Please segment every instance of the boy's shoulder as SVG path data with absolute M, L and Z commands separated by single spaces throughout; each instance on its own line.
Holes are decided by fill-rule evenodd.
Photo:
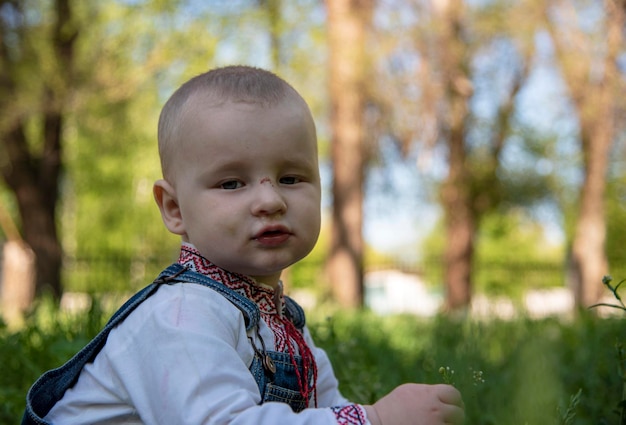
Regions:
M 142 328 L 146 326 L 163 326 L 186 327 L 206 326 L 208 325 L 236 329 L 246 326 L 247 319 L 243 316 L 241 310 L 230 300 L 212 288 L 192 283 L 175 283 L 160 286 L 156 293 L 141 303 L 136 309 L 124 322 L 129 322 L 131 327 Z

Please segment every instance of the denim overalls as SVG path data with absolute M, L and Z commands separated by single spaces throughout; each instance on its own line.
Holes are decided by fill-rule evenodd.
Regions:
M 110 331 L 124 320 L 136 307 L 153 294 L 164 284 L 185 283 L 192 283 L 204 285 L 220 293 L 243 313 L 247 332 L 257 328 L 260 318 L 259 307 L 251 300 L 202 274 L 189 270 L 179 264 L 173 264 L 163 271 L 155 281 L 128 300 L 112 317 L 100 333 L 78 353 L 62 366 L 44 373 L 33 385 L 27 395 L 26 409 L 21 424 L 49 424 L 42 419 L 63 396 L 66 390 L 73 386 L 85 364 L 93 361 L 104 345 Z M 265 350 L 264 346 L 259 349 L 250 338 L 255 354 L 250 370 L 258 385 L 261 396 L 261 403 L 275 401 L 289 404 L 293 411 L 300 412 L 308 406 L 309 402 L 300 393 L 296 371 L 289 354 Z M 300 331 L 304 327 L 305 319 L 302 308 L 290 298 L 285 296 L 286 315 Z M 300 356 L 295 356 L 296 363 L 302 372 L 302 360 Z

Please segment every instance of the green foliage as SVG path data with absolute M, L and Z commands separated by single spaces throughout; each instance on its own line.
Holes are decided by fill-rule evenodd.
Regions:
M 105 324 L 109 316 L 102 311 L 98 302 L 94 302 L 87 313 L 71 314 L 60 312 L 56 302 L 50 298 L 43 298 L 38 301 L 33 314 L 27 317 L 23 329 L 14 332 L 0 322 L 0 360 L 3 365 L 0 377 L 0 424 L 18 423 L 24 408 L 26 392 L 43 371 L 58 367 L 89 342 Z
M 553 319 L 537 321 L 528 320 L 479 322 L 440 317 L 432 321 L 403 316 L 381 318 L 369 313 L 355 314 L 339 313 L 329 319 L 315 323 L 311 328 L 318 344 L 326 349 L 333 363 L 344 395 L 350 399 L 365 403 L 373 402 L 401 382 L 442 383 L 440 369 L 443 364 L 455 371 L 452 379 L 464 396 L 468 424 L 541 425 L 562 423 L 559 414 L 567 403 L 575 412 L 574 425 L 618 423 L 613 403 L 615 388 L 620 388 L 621 380 L 615 372 L 615 358 L 613 347 L 607 343 L 623 336 L 623 320 L 601 319 L 586 314 L 569 323 Z M 576 406 L 571 404 L 571 397 L 581 391 Z M 484 382 L 477 382 L 477 372 Z
M 616 276 L 626 276 L 626 251 L 624 248 L 626 245 L 626 172 L 619 179 L 611 180 L 608 184 L 606 200 L 607 220 L 607 235 L 606 248 L 610 269 L 610 273 Z
M 525 291 L 529 289 L 564 285 L 564 279 L 561 267 L 554 268 L 554 264 L 559 265 L 564 257 L 560 246 L 553 245 L 546 239 L 544 231 L 540 225 L 525 214 L 523 210 L 513 210 L 506 214 L 490 214 L 483 218 L 476 245 L 474 277 L 477 291 L 497 295 L 505 295 L 517 298 Z
M 617 364 L 618 376 L 620 377 L 622 385 L 621 392 L 618 396 L 619 401 L 617 405 L 616 411 L 620 416 L 620 425 L 626 424 L 626 352 L 624 349 L 624 341 L 618 339 L 615 344 L 615 348 L 617 353 Z M 621 285 L 626 282 L 626 278 L 622 280 L 614 286 L 612 284 L 613 278 L 607 275 L 603 277 L 602 282 L 612 294 L 616 301 L 614 304 L 606 303 L 601 303 L 591 306 L 590 309 L 602 306 L 608 307 L 622 312 L 626 312 L 626 306 L 619 292 Z
M 550 246 L 544 235 L 544 231 L 540 224 L 533 220 L 521 209 L 511 211 L 507 214 L 492 214 L 484 217 L 481 226 L 478 242 L 477 261 L 491 261 L 495 260 L 512 261 L 522 258 L 532 261 L 544 259 L 548 261 L 558 260 L 562 255 L 560 247 Z
M 467 413 L 467 423 L 474 425 L 541 425 L 563 423 L 590 425 L 617 423 L 615 391 L 622 386 L 621 377 L 616 373 L 614 348 L 611 342 L 623 338 L 623 320 L 599 318 L 586 313 L 571 321 L 543 320 L 488 321 L 460 320 L 444 317 L 421 319 L 409 315 L 380 317 L 370 312 L 353 313 L 341 311 L 328 318 L 313 314 L 309 318 L 309 325 L 317 344 L 326 350 L 334 366 L 343 394 L 351 400 L 364 403 L 373 402 L 402 382 L 442 383 L 440 369 L 442 365 L 454 370 L 452 381 L 463 394 Z M 93 337 L 108 319 L 109 312 L 103 314 L 102 303 L 96 301 L 88 313 L 70 314 L 60 311 L 51 300 L 42 300 L 21 331 L 13 331 L 0 326 L 0 361 L 3 365 L 3 372 L 0 376 L 0 423 L 17 423 L 24 409 L 24 397 L 29 387 L 42 372 L 61 365 Z M 571 398 L 577 395 L 576 404 Z
M 564 412 L 561 413 L 561 418 L 560 425 L 573 425 L 576 414 L 576 410 L 580 402 L 580 398 L 582 394 L 582 389 L 580 389 L 575 395 L 571 396 L 569 405 L 567 407 Z M 561 411 L 561 409 L 558 410 Z
M 544 229 L 522 209 L 513 209 L 505 213 L 492 213 L 483 217 L 476 241 L 473 267 L 474 292 L 519 298 L 523 292 L 532 289 L 559 286 L 563 285 L 564 279 L 562 265 L 564 256 L 561 246 L 555 245 L 547 240 Z M 440 221 L 423 243 L 423 249 L 426 254 L 426 264 L 433 263 L 439 267 L 425 267 L 426 281 L 440 284 L 442 280 L 441 260 L 444 250 L 445 232 Z
M 62 187 L 61 232 L 66 256 L 63 273 L 65 290 L 93 292 L 126 291 L 140 288 L 177 255 L 179 239 L 166 231 L 152 196 L 152 184 L 160 175 L 156 133 L 159 111 L 166 98 L 185 80 L 219 64 L 228 50 L 228 62 L 254 63 L 263 61 L 264 56 L 259 54 L 259 34 L 266 35 L 264 16 L 254 2 L 234 9 L 217 2 L 191 5 L 177 0 L 146 0 L 138 2 L 109 2 L 77 4 L 79 20 L 89 25 L 80 38 L 78 61 L 77 102 L 69 115 L 64 148 L 66 169 Z M 309 47 L 313 36 L 322 29 L 323 15 L 303 26 L 300 14 L 318 8 L 313 2 L 307 2 L 305 8 L 285 10 L 285 25 L 280 35 L 284 46 L 299 45 L 304 39 Z M 313 272 L 324 259 L 317 253 L 294 270 L 295 282 L 311 283 Z M 285 72 L 296 73 L 297 69 L 324 69 L 310 66 L 297 48 L 284 60 Z M 305 82 L 317 75 L 317 71 L 287 77 L 298 85 L 319 94 L 319 88 Z M 309 54 L 310 61 L 320 61 L 318 56 Z
M 323 291 L 327 286 L 324 282 L 323 272 L 327 254 L 328 234 L 328 228 L 323 228 L 320 234 L 317 244 L 309 255 L 300 261 L 290 267 L 288 272 L 283 274 L 283 279 L 288 279 L 288 285 L 293 288 L 306 288 L 313 291 Z

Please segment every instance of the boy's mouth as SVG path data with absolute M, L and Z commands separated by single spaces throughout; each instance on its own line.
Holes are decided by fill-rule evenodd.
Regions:
M 278 230 L 269 230 L 271 231 L 267 231 L 261 234 L 260 236 L 270 236 L 282 234 L 284 232 L 282 232 Z
M 271 226 L 263 229 L 255 235 L 253 239 L 265 245 L 277 245 L 282 243 L 286 241 L 291 235 L 289 231 L 285 227 L 281 226 Z

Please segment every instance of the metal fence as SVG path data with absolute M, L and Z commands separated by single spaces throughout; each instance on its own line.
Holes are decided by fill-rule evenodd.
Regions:
M 64 285 L 67 290 L 82 292 L 134 291 L 150 283 L 162 269 L 176 259 L 171 257 L 165 258 L 148 257 L 144 258 L 108 257 L 67 258 L 64 263 L 63 278 Z M 530 262 L 521 260 L 517 262 L 489 262 L 475 265 L 473 271 L 474 290 L 495 295 L 504 294 L 516 294 L 520 290 L 565 286 L 566 280 L 566 268 L 564 263 Z M 381 263 L 366 266 L 366 271 L 385 270 L 397 270 L 418 276 L 429 285 L 438 286 L 443 285 L 443 263 L 439 260 L 431 260 L 414 264 L 395 262 Z M 325 284 L 317 277 L 322 275 L 319 264 L 303 265 L 303 271 L 307 274 L 316 274 L 315 278 L 305 279 L 313 284 Z M 614 265 L 607 273 L 619 280 L 626 278 L 626 263 Z

